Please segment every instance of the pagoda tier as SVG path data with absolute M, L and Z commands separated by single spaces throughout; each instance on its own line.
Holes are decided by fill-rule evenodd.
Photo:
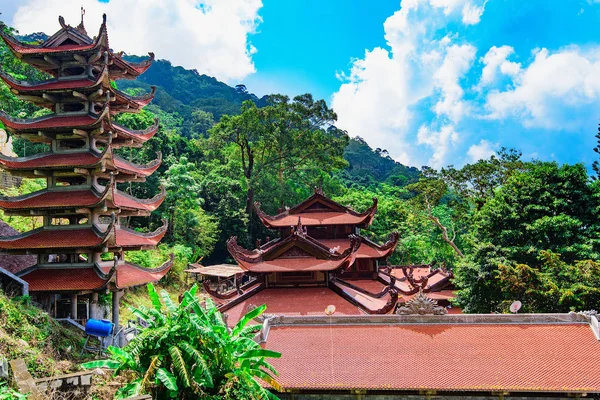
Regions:
M 13 197 L 0 197 L 0 207 L 9 215 L 20 215 L 24 216 L 39 215 L 45 215 L 50 212 L 85 209 L 96 208 L 106 210 L 104 215 L 109 215 L 119 209 L 119 217 L 132 216 L 147 216 L 161 205 L 167 192 L 162 187 L 160 193 L 150 199 L 139 199 L 129 195 L 115 188 L 112 184 L 108 184 L 104 188 L 93 185 L 89 188 L 81 190 L 77 189 L 56 187 L 51 189 L 45 189 L 25 195 Z
M 96 224 L 78 225 L 68 225 L 46 226 L 18 235 L 0 237 L 0 251 L 9 254 L 53 254 L 58 252 L 71 250 L 81 254 L 93 252 L 119 252 L 125 250 L 142 250 L 154 248 L 165 235 L 168 226 L 165 220 L 163 225 L 153 232 L 149 233 L 142 233 L 126 228 L 117 226 L 114 222 L 109 225 L 103 230 Z
M 285 272 L 330 271 L 347 268 L 354 262 L 360 243 L 360 239 L 354 235 L 349 238 L 349 247 L 342 249 L 329 248 L 306 234 L 300 223 L 289 236 L 274 243 L 268 243 L 262 248 L 251 251 L 244 249 L 237 244 L 237 238 L 233 237 L 227 241 L 227 248 L 238 264 L 242 269 L 252 272 L 270 273 L 275 272 Z
M 52 143 L 53 140 L 84 139 L 93 138 L 102 143 L 106 143 L 111 139 L 113 148 L 128 147 L 142 147 L 144 143 L 155 135 L 158 130 L 158 120 L 151 126 L 143 130 L 131 130 L 114 123 L 110 117 L 110 107 L 106 104 L 99 112 L 51 114 L 37 118 L 25 120 L 11 117 L 0 110 L 0 120 L 5 126 L 8 132 L 15 135 L 23 136 L 33 142 Z
M 260 203 L 254 204 L 257 214 L 263 224 L 268 228 L 286 228 L 295 224 L 299 217 L 302 217 L 303 225 L 310 227 L 315 226 L 350 225 L 365 228 L 369 226 L 372 221 L 377 208 L 377 199 L 373 199 L 373 203 L 371 207 L 363 213 L 359 213 L 332 200 L 324 196 L 321 190 L 315 190 L 314 194 L 303 202 L 276 215 L 272 216 L 266 214 L 260 207 Z
M 159 267 L 151 269 L 142 267 L 122 260 L 95 263 L 77 268 L 74 274 L 72 269 L 48 266 L 42 267 L 37 267 L 22 271 L 19 276 L 29 283 L 29 290 L 33 292 L 45 292 L 50 291 L 55 292 L 94 291 L 113 288 L 122 289 L 137 286 L 145 283 L 158 281 L 163 278 L 172 266 L 174 258 L 171 254 L 169 259 Z
M 91 101 L 95 106 L 110 102 L 111 106 L 110 111 L 113 115 L 122 112 L 129 112 L 136 113 L 153 100 L 156 90 L 156 86 L 151 86 L 151 92 L 140 96 L 132 96 L 112 87 L 108 75 L 108 67 L 105 67 L 97 78 L 87 77 L 65 80 L 56 78 L 34 83 L 18 81 L 0 69 L 0 77 L 10 88 L 13 93 L 20 99 L 32 102 L 38 106 L 55 110 L 57 104 L 65 103 L 76 104 L 76 100 Z
M 130 162 L 112 153 L 112 147 L 108 146 L 101 152 L 93 150 L 78 152 L 61 152 L 57 153 L 47 152 L 25 157 L 10 157 L 0 154 L 0 166 L 14 175 L 33 178 L 69 173 L 88 176 L 92 173 L 99 177 L 108 179 L 112 172 L 117 182 L 143 181 L 155 171 L 161 164 L 162 156 L 159 152 L 157 159 L 145 165 L 141 165 Z
M 66 24 L 63 18 L 59 17 L 61 29 L 42 43 L 35 45 L 22 42 L 0 29 L 0 36 L 14 55 L 23 61 L 41 70 L 54 76 L 77 76 L 103 69 L 102 65 L 108 65 L 110 80 L 125 79 L 135 79 L 149 68 L 154 58 L 154 54 L 150 53 L 148 59 L 140 63 L 132 63 L 125 61 L 122 57 L 123 53 L 114 53 L 109 49 L 106 22 L 106 15 L 103 15 L 103 21 L 98 34 L 94 39 L 90 38 L 81 23 L 76 29 Z

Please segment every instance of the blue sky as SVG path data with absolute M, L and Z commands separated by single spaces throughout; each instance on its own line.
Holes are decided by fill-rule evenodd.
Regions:
M 374 147 L 386 148 L 395 159 L 410 165 L 460 165 L 486 157 L 502 146 L 519 148 L 527 158 L 591 164 L 595 158 L 592 149 L 600 114 L 600 0 L 295 0 L 205 0 L 199 3 L 192 0 L 113 0 L 101 3 L 96 0 L 0 0 L 3 19 L 25 33 L 42 30 L 51 33 L 58 27 L 54 15 L 62 14 L 72 24 L 77 22 L 80 4 L 86 8 L 86 25 L 91 27 L 104 11 L 108 14 L 111 46 L 134 54 L 155 51 L 157 56 L 233 84 L 242 83 L 259 95 L 276 92 L 292 95 L 308 92 L 325 99 L 339 115 L 338 126 L 367 140 Z

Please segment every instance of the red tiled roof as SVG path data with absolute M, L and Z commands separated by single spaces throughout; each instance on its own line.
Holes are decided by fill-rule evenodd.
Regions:
M 7 210 L 34 209 L 76 206 L 79 207 L 87 207 L 95 205 L 100 201 L 100 197 L 92 190 L 71 190 L 53 191 L 44 190 L 25 196 L 20 196 L 17 198 L 0 198 L 0 208 Z
M 257 215 L 265 226 L 269 228 L 279 228 L 293 226 L 297 224 L 299 216 L 302 220 L 302 225 L 307 226 L 332 225 L 356 225 L 365 227 L 369 225 L 372 221 L 377 208 L 377 199 L 373 199 L 373 205 L 366 211 L 362 213 L 358 213 L 351 209 L 331 200 L 317 190 L 312 196 L 295 206 L 277 215 L 271 216 L 262 211 L 258 202 L 254 204 Z
M 90 151 L 85 152 L 71 153 L 44 153 L 30 157 L 12 157 L 0 156 L 0 165 L 8 169 L 15 170 L 27 170 L 37 168 L 56 168 L 91 167 L 101 163 L 103 156 Z
M 122 172 L 126 174 L 138 175 L 144 177 L 149 176 L 156 171 L 161 164 L 160 158 L 151 163 L 144 165 L 138 165 L 125 160 L 118 156 L 113 156 L 113 161 L 115 168 Z
M 304 257 L 302 258 L 282 258 L 256 263 L 249 263 L 242 260 L 236 260 L 241 267 L 249 271 L 256 272 L 270 272 L 313 271 L 331 271 L 348 265 L 347 259 L 337 260 L 318 259 L 309 257 Z
M 92 228 L 67 229 L 54 229 L 40 228 L 17 236 L 5 237 L 0 237 L 0 250 L 50 249 L 76 248 L 87 247 L 96 247 L 101 245 L 105 242 L 105 238 L 101 236 Z
M 600 374 L 597 357 L 600 352 L 600 344 L 587 324 L 488 324 L 484 325 L 420 324 L 412 325 L 397 325 L 315 326 L 271 327 L 265 347 L 283 354 L 281 358 L 268 360 L 280 374 L 276 381 L 286 389 L 348 390 L 353 389 L 394 390 L 482 391 L 600 392 Z
M 324 309 L 328 306 L 333 304 L 336 308 L 336 315 L 359 315 L 363 314 L 359 309 L 326 287 L 301 287 L 296 288 L 269 288 L 265 289 L 238 304 L 225 312 L 228 314 L 228 324 L 234 325 L 248 310 L 249 305 L 259 306 L 263 304 L 267 305 L 266 313 L 270 314 L 291 315 L 297 316 L 300 315 L 325 315 Z
M 378 248 L 378 246 L 369 241 L 363 240 L 359 248 L 357 253 L 356 258 L 366 258 L 373 259 L 386 257 L 394 251 L 395 246 L 388 248 Z M 350 239 L 318 239 L 320 242 L 330 248 L 338 247 L 342 249 L 349 247 L 350 243 Z
M 36 131 L 42 129 L 71 128 L 83 128 L 93 126 L 101 121 L 100 119 L 89 114 L 83 115 L 61 115 L 51 114 L 39 118 L 27 120 L 21 120 L 12 118 L 3 112 L 0 112 L 0 120 L 7 128 L 18 131 Z
M 106 280 L 99 276 L 93 267 L 88 267 L 84 268 L 55 269 L 43 268 L 39 268 L 20 277 L 29 283 L 29 290 L 34 292 L 39 291 L 61 291 L 90 290 L 99 289 L 105 285 Z
M 118 228 L 115 231 L 115 247 L 152 247 L 157 245 L 165 234 L 166 232 L 166 226 L 150 234 L 139 233 L 128 229 Z
M 128 195 L 125 193 L 117 190 L 114 193 L 113 203 L 118 207 L 138 210 L 142 210 L 151 212 L 158 208 L 161 205 L 165 198 L 166 194 L 164 191 L 158 195 L 151 199 L 145 200 L 138 199 Z
M 340 225 L 344 224 L 357 225 L 363 223 L 366 217 L 362 216 L 358 216 L 340 212 L 311 212 L 309 213 L 295 214 L 282 217 L 276 220 L 270 220 L 263 218 L 261 218 L 267 227 L 287 227 L 296 225 L 300 214 L 302 220 L 302 224 L 306 226 L 333 225 Z

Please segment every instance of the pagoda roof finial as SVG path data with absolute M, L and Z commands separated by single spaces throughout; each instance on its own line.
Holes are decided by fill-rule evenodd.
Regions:
M 82 5 L 81 8 L 81 19 L 80 23 L 77 27 L 78 30 L 82 33 L 86 35 L 87 35 L 87 32 L 84 26 L 84 20 L 85 10 Z

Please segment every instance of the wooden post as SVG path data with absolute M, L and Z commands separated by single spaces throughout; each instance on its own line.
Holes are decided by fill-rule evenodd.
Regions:
M 89 319 L 98 319 L 98 293 L 92 293 L 90 298 Z
M 71 294 L 70 299 L 71 303 L 70 306 L 71 306 L 70 317 L 71 319 L 76 320 L 78 319 L 77 310 L 77 306 L 78 298 L 77 294 Z
M 120 299 L 122 295 L 122 291 L 113 291 L 112 294 L 112 321 L 114 325 L 114 332 L 118 332 L 120 328 L 119 325 L 119 309 Z M 115 337 L 115 341 L 114 345 L 120 347 L 121 347 L 122 342 L 120 333 L 119 335 Z

